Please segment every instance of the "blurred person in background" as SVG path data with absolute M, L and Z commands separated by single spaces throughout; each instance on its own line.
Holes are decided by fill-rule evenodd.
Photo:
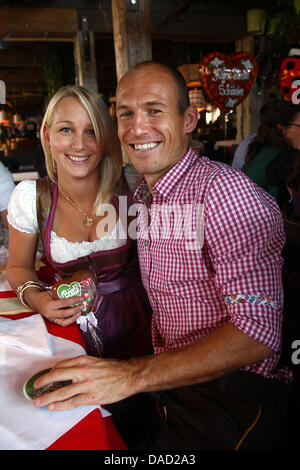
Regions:
M 282 159 L 286 161 L 286 165 L 291 169 L 293 165 L 295 152 L 291 152 L 291 150 L 300 150 L 300 105 L 296 105 L 291 102 L 279 101 L 270 108 L 265 117 L 264 122 L 260 125 L 256 136 L 253 141 L 249 146 L 245 164 L 242 169 L 244 173 L 276 199 L 281 208 L 289 197 L 287 190 L 280 185 L 270 183 L 267 177 L 267 169 L 275 157 L 282 153 Z
M 234 154 L 233 160 L 230 167 L 242 170 L 243 166 L 245 165 L 247 153 L 248 153 L 249 146 L 253 141 L 257 134 L 257 132 L 254 132 L 241 141 L 237 147 Z M 259 113 L 259 117 L 260 125 L 262 125 L 269 111 L 276 102 L 275 99 L 264 104 L 261 108 Z

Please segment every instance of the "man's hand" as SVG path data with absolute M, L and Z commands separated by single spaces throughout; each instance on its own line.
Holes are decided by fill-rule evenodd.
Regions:
M 63 387 L 53 392 L 39 396 L 33 403 L 37 406 L 41 406 L 48 405 L 49 410 L 60 411 L 71 409 L 83 405 L 103 405 L 121 400 L 136 392 L 129 388 L 131 363 L 112 359 L 101 359 L 89 356 L 81 356 L 71 359 L 65 360 L 59 363 L 48 373 L 40 377 L 34 384 L 35 388 L 39 388 L 49 383 L 68 380 L 72 380 L 72 384 Z

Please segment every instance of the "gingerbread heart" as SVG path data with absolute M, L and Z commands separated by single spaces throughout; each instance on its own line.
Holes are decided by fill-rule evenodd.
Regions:
M 65 299 L 79 296 L 84 298 L 82 305 L 82 314 L 88 314 L 92 309 L 96 298 L 97 290 L 97 283 L 94 274 L 87 270 L 80 270 L 73 274 L 71 278 L 66 279 L 62 279 L 58 281 L 54 284 L 51 292 L 54 299 Z M 77 303 L 72 306 L 78 305 Z
M 254 58 L 249 53 L 241 52 L 229 56 L 220 52 L 211 52 L 203 57 L 199 65 L 199 72 L 203 88 L 209 99 L 226 113 L 232 110 L 246 98 L 254 84 L 258 73 L 258 67 Z
M 279 79 L 279 85 L 281 90 L 284 95 L 288 100 L 292 100 L 294 103 L 293 97 L 297 97 L 299 93 L 298 91 L 300 78 L 300 57 L 286 57 L 281 64 L 278 77 Z M 298 104 L 297 102 L 293 104 Z

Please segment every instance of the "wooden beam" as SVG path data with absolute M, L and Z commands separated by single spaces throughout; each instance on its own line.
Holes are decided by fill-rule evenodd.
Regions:
M 75 38 L 75 36 L 69 36 L 65 37 L 56 35 L 56 36 L 51 37 L 47 36 L 25 37 L 5 37 L 3 38 L 4 42 L 9 43 L 36 42 L 34 43 L 41 42 L 46 42 L 44 43 L 51 42 L 74 42 Z
M 128 16 L 128 44 L 129 62 L 129 66 L 132 67 L 139 62 L 152 59 L 152 46 L 150 22 L 150 0 L 139 0 L 139 10 L 137 11 L 127 12 Z
M 138 0 L 138 11 L 128 11 L 128 4 L 127 0 L 112 0 L 112 11 L 113 25 L 114 43 L 117 81 L 132 67 L 139 62 L 146 60 L 152 59 L 152 47 L 150 27 L 150 7 L 149 0 Z M 128 158 L 123 150 L 123 162 L 128 164 Z
M 115 56 L 116 66 L 117 80 L 119 80 L 129 68 L 128 34 L 127 31 L 127 0 L 112 0 L 112 7 L 113 29 L 114 42 Z
M 82 31 L 78 31 L 76 37 L 74 45 L 74 58 L 76 73 L 76 80 L 79 85 L 83 85 L 92 89 L 98 93 L 98 86 L 97 73 L 95 53 L 95 44 L 94 35 L 93 31 L 89 31 L 88 36 L 89 41 L 85 47 Z M 88 57 L 86 52 L 86 47 L 88 47 Z
M 28 7 L 24 8 L 14 7 L 8 8 L 0 7 L 0 37 L 12 39 L 12 38 L 23 37 L 46 37 L 51 36 L 70 37 L 74 37 L 77 31 L 77 10 L 68 8 L 32 8 Z
M 112 0 L 112 7 L 113 29 L 115 54 L 117 77 L 118 80 L 133 66 L 137 63 L 144 60 L 148 60 L 152 58 L 152 49 L 150 25 L 150 9 L 149 0 L 139 0 L 139 9 L 136 11 L 128 11 L 127 4 L 127 0 Z

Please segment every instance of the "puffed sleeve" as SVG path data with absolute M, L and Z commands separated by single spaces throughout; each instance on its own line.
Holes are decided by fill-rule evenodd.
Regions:
M 15 187 L 14 181 L 12 176 L 8 169 L 4 166 L 2 162 L 0 162 L 0 185 L 1 189 L 0 194 L 0 211 L 3 211 L 7 209 L 9 200 L 12 193 Z
M 33 234 L 38 232 L 38 227 L 36 211 L 36 184 L 35 180 L 23 180 L 15 188 L 11 196 L 8 206 L 8 212 L 7 219 L 9 224 L 19 231 Z

